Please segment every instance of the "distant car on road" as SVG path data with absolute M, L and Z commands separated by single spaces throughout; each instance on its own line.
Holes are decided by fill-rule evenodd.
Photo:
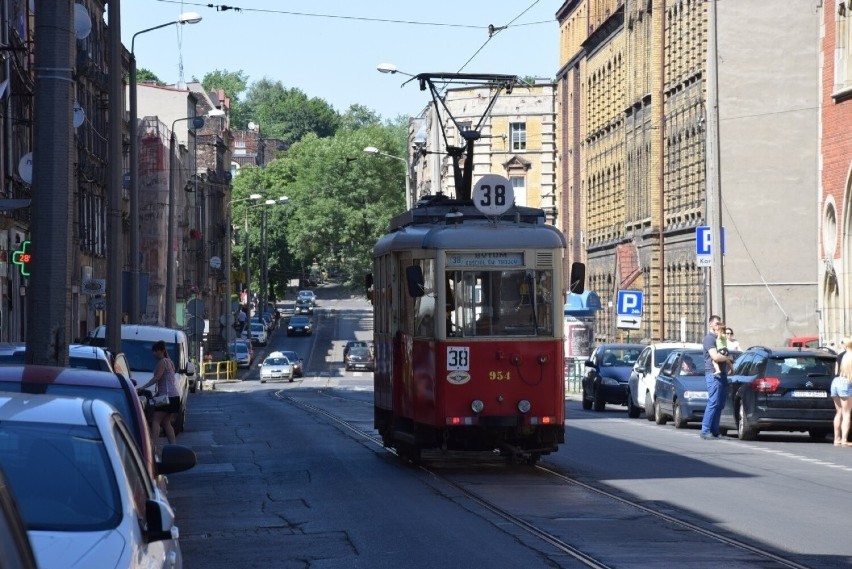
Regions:
M 235 341 L 231 343 L 230 348 L 231 357 L 236 361 L 238 367 L 250 367 L 252 358 L 252 354 L 247 346 L 248 342 L 240 341 Z
M 260 382 L 264 383 L 269 380 L 278 379 L 285 379 L 290 382 L 294 382 L 293 367 L 288 358 L 281 352 L 273 352 L 265 358 L 260 367 Z
M 288 324 L 287 335 L 289 336 L 300 335 L 304 335 L 308 336 L 312 334 L 312 325 L 310 319 L 304 316 L 292 316 Z
M 310 301 L 314 307 L 317 306 L 317 298 L 314 292 L 310 290 L 300 290 L 297 295 L 297 299 L 306 299 Z
M 303 377 L 303 360 L 297 352 L 285 350 L 281 352 L 284 356 L 288 358 L 293 368 L 294 377 Z
M 585 363 L 585 373 L 582 380 L 582 409 L 593 409 L 597 411 L 603 411 L 607 403 L 627 405 L 627 384 L 632 368 L 645 346 L 640 344 L 600 344 L 595 348 L 590 357 Z
M 266 346 L 268 342 L 268 336 L 265 327 L 262 323 L 252 323 L 243 333 L 243 338 L 249 338 L 253 344 L 257 344 L 261 346 Z
M 346 342 L 343 351 L 344 361 L 352 348 L 356 347 L 360 347 L 369 348 L 369 344 L 365 341 L 351 340 Z
M 362 370 L 373 371 L 375 368 L 375 363 L 371 350 L 366 346 L 355 346 L 350 349 L 345 360 L 345 370 Z
M 295 303 L 295 308 L 294 310 L 295 314 L 313 314 L 314 308 L 313 302 L 307 297 L 298 298 Z

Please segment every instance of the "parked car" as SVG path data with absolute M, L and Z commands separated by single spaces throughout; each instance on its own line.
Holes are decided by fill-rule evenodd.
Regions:
M 116 372 L 120 373 L 129 379 L 131 378 L 129 366 L 126 356 L 122 353 L 112 355 L 109 351 L 102 347 L 82 344 L 69 344 L 69 360 L 68 367 L 104 371 Z M 0 365 L 25 365 L 26 344 L 22 342 L 0 344 Z
M 130 324 L 122 324 L 121 329 L 121 350 L 126 356 L 135 380 L 142 386 L 152 378 L 157 361 L 152 354 L 152 347 L 155 342 L 161 340 L 165 342 L 169 356 L 175 367 L 175 378 L 181 398 L 181 411 L 173 416 L 173 420 L 176 433 L 183 432 L 185 425 L 188 394 L 197 390 L 197 376 L 195 366 L 190 360 L 189 341 L 184 331 L 161 326 Z M 91 333 L 89 344 L 104 346 L 106 341 L 106 326 L 100 326 Z M 148 394 L 153 394 L 155 386 L 148 388 Z
M 649 413 L 657 424 L 663 425 L 671 418 L 676 428 L 685 428 L 689 422 L 701 422 L 708 400 L 708 394 L 704 368 L 704 349 L 676 349 L 669 354 L 662 366 L 656 380 L 654 401 L 652 409 Z
M 836 358 L 823 350 L 785 347 L 773 349 L 757 346 L 745 351 L 735 362 L 720 423 L 720 432 L 725 435 L 729 429 L 736 430 L 739 438 L 745 440 L 754 440 L 761 431 L 807 431 L 813 439 L 820 440 L 833 431 L 834 405 L 830 395 L 830 385 L 834 375 Z
M 310 319 L 304 316 L 292 316 L 288 324 L 287 335 L 289 336 L 300 335 L 304 335 L 308 336 L 312 334 L 312 325 Z
M 314 292 L 310 290 L 300 290 L 297 295 L 297 299 L 308 299 L 312 304 L 312 306 L 317 307 L 317 298 Z
M 288 358 L 281 352 L 273 352 L 265 358 L 260 367 L 260 379 L 261 383 L 274 379 L 286 379 L 290 382 L 294 382 L 293 367 Z
M 344 361 L 345 361 L 350 351 L 354 347 L 361 347 L 368 348 L 369 346 L 368 342 L 355 340 L 351 340 L 346 342 L 343 351 Z
M 182 560 L 172 507 L 149 475 L 131 434 L 120 413 L 105 401 L 47 395 L 0 393 L 0 458 L 28 529 L 28 535 L 40 567 L 182 567 Z M 165 444 L 160 454 L 159 468 L 165 473 L 184 471 L 195 466 L 196 456 L 189 448 Z
M 301 297 L 296 300 L 295 305 L 294 314 L 313 314 L 314 309 L 313 302 L 309 298 L 305 297 Z
M 370 350 L 367 346 L 357 346 L 351 348 L 348 353 L 345 360 L 345 370 L 362 370 L 373 371 L 375 368 L 375 364 L 372 352 Z
M 296 351 L 285 351 L 287 350 L 281 352 L 284 356 L 288 358 L 293 368 L 293 373 L 294 377 L 303 377 L 303 360 Z
M 644 411 L 648 420 L 653 420 L 653 404 L 656 378 L 664 361 L 677 348 L 702 349 L 702 345 L 697 343 L 669 342 L 660 342 L 648 345 L 643 349 L 630 374 L 627 387 L 628 394 L 627 401 L 627 412 L 629 418 L 637 418 Z
M 22 517 L 13 492 L 1 467 L 0 469 L 0 566 L 4 569 L 37 569 L 35 557 L 28 536 L 25 523 Z
M 259 324 L 263 325 L 264 329 L 267 333 L 271 332 L 268 321 L 259 316 L 253 316 L 250 320 L 250 324 Z
M 233 341 L 230 346 L 230 352 L 231 356 L 237 363 L 237 367 L 250 367 L 252 359 L 252 354 L 248 346 L 251 342 L 239 341 Z
M 597 411 L 603 411 L 606 403 L 627 405 L 627 384 L 632 368 L 645 346 L 640 344 L 600 344 L 595 348 L 590 357 L 585 363 L 585 371 L 582 381 L 582 409 L 593 409 Z
M 268 342 L 268 336 L 265 327 L 262 323 L 252 323 L 245 331 L 244 329 L 242 336 L 245 338 L 249 338 L 251 342 L 262 346 L 266 346 Z

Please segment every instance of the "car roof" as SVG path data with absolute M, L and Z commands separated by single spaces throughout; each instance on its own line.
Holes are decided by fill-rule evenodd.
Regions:
M 284 351 L 280 352 L 282 353 L 289 358 L 290 357 L 289 354 L 291 354 L 295 356 L 297 358 L 299 358 L 299 356 L 297 352 L 293 351 Z
M 700 349 L 704 349 L 701 343 L 689 342 L 676 342 L 668 341 L 666 342 L 657 342 L 650 344 L 650 347 L 655 350 L 659 348 L 665 349 L 672 348 Z
M 91 410 L 102 407 L 117 413 L 108 403 L 96 399 L 90 400 L 79 398 L 54 395 L 18 393 L 0 393 L 0 421 L 16 421 L 32 423 L 55 424 L 63 424 L 81 426 L 92 425 L 94 421 Z
M 807 356 L 819 357 L 834 360 L 837 356 L 818 348 L 792 347 L 769 348 L 761 346 L 752 346 L 742 353 L 755 352 L 762 352 L 773 358 L 789 358 Z
M 605 343 L 603 344 L 598 344 L 597 347 L 605 349 L 610 348 L 620 349 L 621 348 L 632 349 L 637 348 L 642 349 L 646 346 L 642 344 L 616 343 Z
M 120 375 L 111 372 L 77 368 L 71 368 L 35 365 L 14 365 L 10 366 L 0 366 L 0 381 L 18 381 L 26 383 L 45 384 L 83 385 L 105 387 L 122 388 L 122 383 L 127 379 Z

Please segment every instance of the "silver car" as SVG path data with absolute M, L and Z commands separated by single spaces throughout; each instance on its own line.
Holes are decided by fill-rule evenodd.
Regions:
M 294 382 L 294 373 L 293 366 L 287 357 L 280 352 L 273 352 L 263 361 L 260 367 L 260 382 L 264 383 L 269 380 L 278 379 L 285 379 L 290 382 Z

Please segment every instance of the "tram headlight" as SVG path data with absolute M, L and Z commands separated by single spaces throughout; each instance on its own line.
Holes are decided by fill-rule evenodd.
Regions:
M 477 400 L 473 400 L 471 404 L 471 408 L 474 413 L 478 414 L 482 412 L 484 408 L 484 404 L 481 400 L 475 399 Z
M 528 413 L 531 407 L 530 401 L 526 400 L 522 400 L 520 401 L 519 401 L 517 406 L 519 411 L 522 413 Z

